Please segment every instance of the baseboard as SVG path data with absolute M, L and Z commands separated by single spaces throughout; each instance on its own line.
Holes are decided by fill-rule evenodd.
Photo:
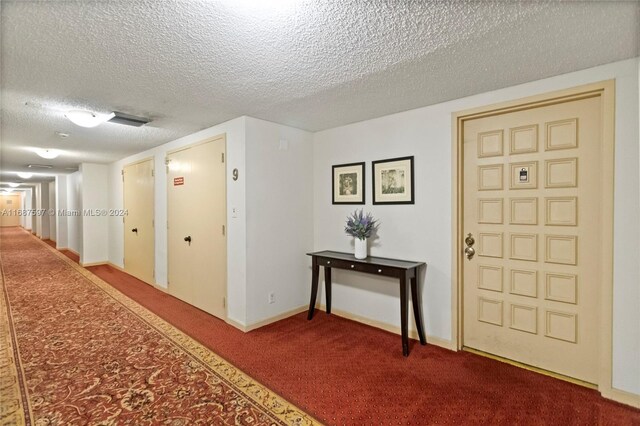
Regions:
M 117 265 L 110 262 L 105 263 L 109 266 L 122 272 L 127 272 L 123 268 Z
M 640 395 L 635 394 L 628 392 L 612 388 L 607 389 L 601 389 L 601 395 L 605 398 L 610 399 L 619 403 L 627 405 L 636 408 L 640 408 Z
M 108 261 L 99 261 L 97 262 L 92 262 L 84 263 L 80 263 L 80 266 L 84 267 L 97 266 L 101 265 L 105 265 L 109 263 Z
M 246 326 L 232 319 L 227 317 L 225 320 L 226 323 L 236 328 L 241 331 L 246 332 L 248 331 Z
M 80 257 L 80 254 L 74 250 L 70 248 L 68 248 L 64 249 L 74 254 L 79 257 Z
M 374 320 L 345 311 L 338 309 L 332 308 L 331 313 L 344 318 L 365 324 L 388 331 L 395 334 L 401 335 L 401 330 L 399 327 L 386 323 Z M 428 344 L 432 344 L 452 351 L 457 351 L 455 342 L 437 337 L 427 335 L 426 338 Z M 419 340 L 417 330 L 410 329 L 408 334 L 411 339 Z M 318 304 L 315 308 L 326 312 L 326 307 L 322 304 Z
M 298 314 L 302 312 L 307 311 L 308 307 L 305 305 L 294 309 L 260 321 L 245 326 L 238 322 L 232 319 L 228 318 L 226 320 L 227 323 L 240 330 L 244 332 L 248 332 L 262 327 L 289 317 Z
M 111 267 L 129 275 L 130 275 L 124 268 L 110 262 L 103 263 Z M 160 286 L 154 283 L 149 283 L 145 281 L 142 282 L 144 282 L 149 285 L 150 285 L 156 289 L 168 294 L 169 294 L 168 289 Z

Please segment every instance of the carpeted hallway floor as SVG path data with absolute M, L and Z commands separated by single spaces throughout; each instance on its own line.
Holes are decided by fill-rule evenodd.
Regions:
M 167 425 L 178 426 L 191 424 L 214 425 L 314 425 L 318 422 L 232 365 L 47 245 L 18 228 L 1 228 L 0 251 L 2 275 L 0 285 L 0 425 Z
M 250 332 L 244 333 L 215 318 L 108 265 L 89 267 L 92 272 L 232 362 L 247 373 L 324 422 L 332 425 L 431 424 L 546 424 L 551 425 L 640 424 L 640 411 L 604 399 L 595 391 L 466 352 L 452 352 L 432 345 L 420 346 L 417 341 L 411 341 L 411 355 L 407 358 L 402 357 L 398 335 L 318 311 L 312 322 L 306 321 L 306 312 Z
M 309 323 L 304 312 L 246 334 L 207 314 L 109 266 L 95 266 L 88 269 L 131 298 L 166 320 L 320 421 L 332 425 L 434 424 L 573 425 L 640 425 L 640 411 L 604 399 L 595 391 L 465 352 L 454 353 L 431 345 L 423 347 L 412 341 L 411 356 L 403 358 L 399 349 L 399 336 L 332 315 L 319 314 Z

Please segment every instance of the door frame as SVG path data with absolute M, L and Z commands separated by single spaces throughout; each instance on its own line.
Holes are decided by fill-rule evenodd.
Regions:
M 225 242 L 226 264 L 226 270 L 224 290 L 224 318 L 220 318 L 224 321 L 228 322 L 228 308 L 229 262 L 229 252 L 228 243 L 229 239 L 228 212 L 228 190 L 227 171 L 228 157 L 227 152 L 228 148 L 227 143 L 226 133 L 222 133 L 217 135 L 210 137 L 166 151 L 164 155 L 166 187 L 166 203 L 165 207 L 167 211 L 167 226 L 169 218 L 168 215 L 169 189 L 170 191 L 168 168 L 168 157 L 173 154 L 201 145 L 221 139 L 224 141 L 225 195 L 224 203 L 225 207 Z M 167 276 L 168 281 L 170 268 L 169 255 L 170 246 L 167 233 L 167 251 L 166 256 Z M 168 294 L 173 295 L 169 281 L 166 290 Z
M 455 219 L 452 223 L 452 327 L 454 333 L 452 347 L 456 350 L 462 350 L 464 341 L 463 330 L 463 265 L 464 257 L 462 239 L 464 235 L 463 222 L 464 207 L 463 202 L 464 191 L 463 124 L 468 120 L 514 112 L 594 97 L 600 97 L 602 108 L 602 154 L 600 158 L 602 170 L 602 202 L 600 206 L 600 213 L 602 220 L 602 234 L 600 238 L 602 249 L 602 263 L 599 319 L 599 359 L 598 390 L 605 397 L 633 405 L 638 403 L 637 396 L 612 388 L 612 335 L 613 313 L 613 237 L 615 114 L 615 79 L 599 82 L 471 109 L 452 113 L 452 209 Z
M 152 161 L 153 183 L 153 201 L 152 205 L 153 227 L 153 282 L 147 283 L 155 287 L 157 286 L 156 277 L 156 268 L 157 264 L 156 257 L 156 240 L 157 240 L 155 223 L 156 213 L 155 205 L 156 199 L 156 177 L 155 173 L 156 167 L 154 156 L 151 156 L 123 165 L 121 169 L 122 179 L 122 208 L 126 210 L 125 201 L 125 193 L 124 170 L 127 167 L 139 164 L 148 161 Z M 123 270 L 126 272 L 126 265 L 124 261 L 126 257 L 126 249 L 125 240 L 126 230 L 124 226 L 125 221 L 123 215 L 123 252 Z

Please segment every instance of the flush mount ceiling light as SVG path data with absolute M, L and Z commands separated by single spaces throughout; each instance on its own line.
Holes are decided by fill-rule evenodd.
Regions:
M 17 174 L 20 178 L 24 179 L 28 179 L 32 177 L 33 175 L 33 173 L 18 172 Z
M 68 111 L 65 115 L 65 117 L 75 124 L 82 127 L 92 128 L 98 126 L 104 122 L 109 120 L 115 116 L 113 112 L 109 114 L 97 114 L 90 111 L 77 110 Z
M 3 191 L 6 193 L 11 193 L 15 190 L 11 188 L 3 188 Z
M 15 188 L 21 185 L 19 183 L 15 183 L 11 182 L 7 184 L 9 185 L 9 186 L 13 188 Z
M 53 159 L 59 156 L 60 155 L 60 151 L 52 149 L 36 149 L 35 151 L 37 155 L 38 155 L 43 158 L 48 159 Z

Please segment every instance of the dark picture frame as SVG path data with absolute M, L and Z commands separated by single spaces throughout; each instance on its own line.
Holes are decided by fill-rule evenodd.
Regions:
M 373 204 L 415 204 L 414 169 L 414 156 L 408 156 L 381 160 L 372 162 L 372 184 Z
M 332 204 L 365 204 L 365 162 L 342 164 L 332 166 Z

